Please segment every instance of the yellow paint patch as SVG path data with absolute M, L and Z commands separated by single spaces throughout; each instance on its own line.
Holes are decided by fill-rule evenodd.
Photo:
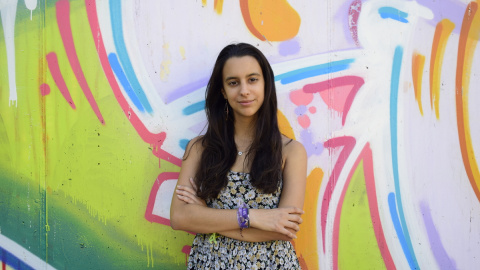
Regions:
M 308 269 L 319 269 L 318 260 L 317 240 L 318 238 L 316 227 L 317 213 L 320 211 L 317 208 L 319 192 L 321 184 L 323 179 L 324 173 L 320 168 L 315 168 L 307 178 L 307 184 L 306 188 L 304 209 L 305 213 L 302 217 L 304 221 L 300 226 L 300 230 L 297 234 L 297 238 L 295 241 L 295 247 L 298 255 L 301 261 L 303 259 Z
M 162 46 L 163 50 L 163 59 L 161 65 L 160 74 L 160 78 L 162 81 L 166 81 L 168 80 L 168 76 L 170 73 L 170 66 L 172 62 L 171 59 L 171 55 L 169 51 L 169 45 L 170 44 L 166 43 Z
M 184 60 L 186 59 L 185 54 L 185 48 L 182 46 L 180 46 L 179 50 L 183 61 Z
M 284 41 L 295 37 L 298 33 L 301 21 L 301 19 L 299 15 L 286 0 L 249 0 L 248 3 L 249 15 L 254 28 L 269 41 Z
M 288 119 L 285 116 L 279 109 L 277 112 L 277 116 L 279 128 L 281 133 L 288 137 L 288 138 L 295 139 L 295 135 L 294 134 L 293 129 L 289 123 Z
M 436 118 L 439 119 L 439 110 L 440 88 L 441 72 L 445 50 L 448 39 L 451 33 L 455 27 L 454 23 L 447 19 L 444 19 L 438 23 L 436 29 L 432 46 L 431 60 L 430 65 L 430 98 L 431 108 L 435 110 Z

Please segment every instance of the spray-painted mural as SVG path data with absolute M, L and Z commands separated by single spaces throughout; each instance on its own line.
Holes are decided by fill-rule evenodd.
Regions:
M 241 41 L 257 45 L 268 57 L 275 71 L 280 110 L 278 115 L 283 133 L 302 142 L 307 150 L 309 159 L 304 221 L 295 244 L 303 269 L 476 269 L 480 263 L 480 53 L 480 13 L 478 1 L 457 0 L 435 1 L 365 0 L 329 1 L 279 0 L 126 1 L 114 0 L 0 0 L 0 259 L 3 269 L 80 269 L 137 269 L 142 268 L 183 269 L 193 236 L 189 233 L 174 231 L 169 227 L 169 208 L 184 149 L 189 139 L 201 133 L 205 125 L 204 90 L 217 53 L 227 44 Z

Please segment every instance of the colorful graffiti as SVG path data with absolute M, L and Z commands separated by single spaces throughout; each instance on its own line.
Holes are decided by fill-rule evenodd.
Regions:
M 0 0 L 0 259 L 3 269 L 59 269 L 63 268 L 122 269 L 184 269 L 193 233 L 173 231 L 169 226 L 169 208 L 186 144 L 204 129 L 204 90 L 217 53 L 225 44 L 242 41 L 252 43 L 266 53 L 275 71 L 279 103 L 278 117 L 282 132 L 304 144 L 309 158 L 304 222 L 294 243 L 303 269 L 475 269 L 480 263 L 480 93 L 475 86 L 480 84 L 480 14 L 478 1 L 391 0 L 307 1 L 293 0 L 179 1 L 61 0 Z

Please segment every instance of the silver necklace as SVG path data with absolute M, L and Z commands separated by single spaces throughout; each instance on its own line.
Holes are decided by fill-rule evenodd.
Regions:
M 241 151 L 239 151 L 238 154 L 240 156 L 244 153 Z

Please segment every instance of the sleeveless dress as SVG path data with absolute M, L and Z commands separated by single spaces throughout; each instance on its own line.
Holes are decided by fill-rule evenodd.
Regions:
M 216 239 L 216 243 L 209 241 L 211 234 L 197 234 L 193 242 L 191 251 L 189 256 L 188 269 L 301 269 L 295 251 L 291 242 L 287 241 L 279 240 L 263 242 L 249 242 L 241 241 L 220 235 Z M 241 202 L 245 202 L 250 209 L 270 209 L 278 207 L 279 199 L 281 193 L 282 185 L 273 193 L 268 194 L 262 193 L 251 185 L 250 180 L 250 175 L 246 173 L 234 172 L 230 171 L 227 176 L 228 182 L 226 187 L 222 189 L 217 198 L 207 200 L 207 205 L 212 208 L 223 209 L 237 209 Z

